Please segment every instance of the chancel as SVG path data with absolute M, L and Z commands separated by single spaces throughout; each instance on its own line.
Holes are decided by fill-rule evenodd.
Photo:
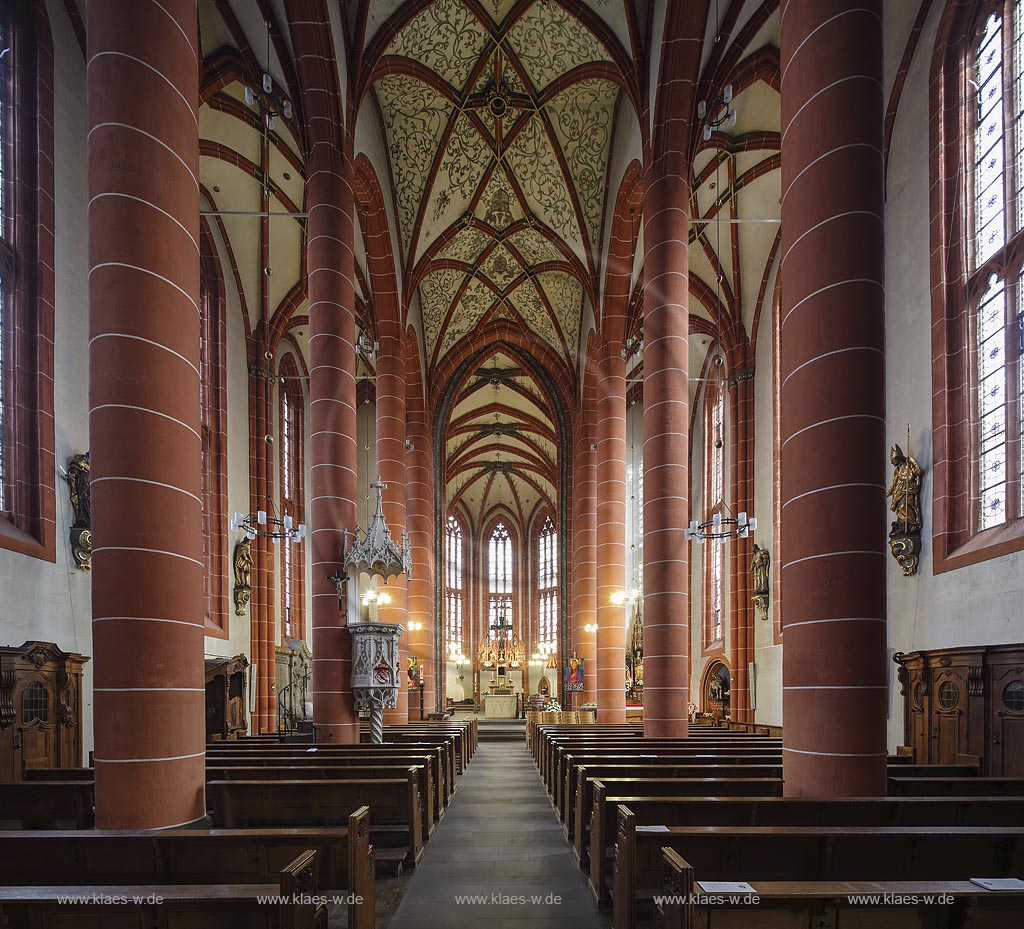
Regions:
M 0 0 L 0 925 L 41 929 L 162 926 L 285 929 L 436 929 L 537 927 L 711 929 L 983 928 L 1024 925 L 1024 60 L 1023 0 Z

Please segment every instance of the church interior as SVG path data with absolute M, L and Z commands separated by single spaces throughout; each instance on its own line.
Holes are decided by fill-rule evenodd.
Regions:
M 1024 0 L 0 0 L 0 925 L 20 929 L 462 929 L 648 929 L 1004 929 L 1024 917 Z

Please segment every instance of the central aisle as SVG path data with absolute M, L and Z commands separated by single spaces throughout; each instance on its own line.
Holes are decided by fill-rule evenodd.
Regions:
M 481 725 L 481 742 L 465 774 L 460 777 L 454 801 L 429 842 L 388 929 L 566 929 L 607 929 L 609 921 L 597 910 L 564 836 L 519 729 L 516 741 L 485 741 Z M 486 902 L 458 902 L 462 896 L 486 896 Z M 513 901 L 508 898 L 525 898 L 525 902 Z

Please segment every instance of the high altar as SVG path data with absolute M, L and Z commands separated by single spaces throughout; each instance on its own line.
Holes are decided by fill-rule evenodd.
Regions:
M 503 611 L 490 629 L 494 636 L 481 648 L 479 656 L 482 672 L 490 675 L 488 692 L 482 696 L 485 718 L 515 719 L 517 715 L 517 699 L 513 687 L 512 672 L 522 670 L 525 654 Z

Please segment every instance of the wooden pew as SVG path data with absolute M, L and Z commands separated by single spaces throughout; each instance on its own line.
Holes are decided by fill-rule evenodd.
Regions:
M 963 929 L 995 929 L 1024 924 L 1024 891 L 989 891 L 969 881 L 751 881 L 756 903 L 743 894 L 725 895 L 708 894 L 696 878 L 692 866 L 671 848 L 663 848 L 664 880 L 662 899 L 656 899 L 656 923 L 664 929 L 807 929 L 850 925 L 891 929 L 957 926 Z M 872 897 L 876 902 L 857 902 Z
M 616 810 L 621 805 L 630 808 L 636 827 L 653 825 L 682 826 L 1024 826 L 1024 803 L 1010 798 L 854 798 L 830 799 L 767 797 L 762 798 L 686 797 L 652 793 L 646 784 L 633 782 L 607 783 L 598 781 L 593 784 L 593 810 L 589 832 L 590 840 L 589 869 L 591 891 L 598 900 L 607 897 L 610 857 L 616 835 Z
M 613 757 L 609 759 L 598 756 L 585 756 L 579 761 L 572 755 L 566 767 L 564 784 L 552 802 L 562 823 L 572 820 L 581 786 L 585 788 L 583 771 L 592 776 L 627 777 L 648 778 L 689 777 L 782 777 L 782 757 L 771 756 L 749 760 L 747 756 L 736 756 L 740 759 L 735 764 L 729 755 L 697 759 L 693 755 L 672 753 L 667 755 L 650 756 L 642 760 Z M 590 809 L 591 797 L 588 792 L 584 800 L 584 809 Z M 668 769 L 676 770 L 676 774 L 669 774 Z M 574 834 L 574 827 L 568 832 Z
M 1024 779 L 1019 778 L 987 777 L 901 777 L 895 768 L 889 768 L 888 796 L 1024 796 Z
M 389 763 L 415 764 L 425 756 L 430 756 L 434 783 L 440 786 L 447 804 L 455 794 L 454 768 L 450 764 L 449 754 L 446 747 L 434 745 L 402 746 L 307 746 L 303 747 L 277 746 L 265 746 L 261 751 L 254 747 L 246 747 L 221 750 L 223 746 L 233 743 L 222 743 L 207 750 L 206 756 L 207 764 L 227 764 L 237 762 L 248 764 L 321 764 L 327 759 L 340 765 L 373 763 L 379 760 Z
M 434 833 L 436 802 L 427 766 L 386 766 L 370 767 L 365 765 L 340 767 L 330 765 L 312 766 L 229 766 L 207 766 L 207 781 L 247 780 L 291 780 L 318 779 L 341 780 L 382 779 L 398 779 L 407 777 L 410 770 L 415 775 L 421 800 L 422 814 L 422 835 L 427 838 Z
M 645 909 L 662 886 L 663 848 L 670 848 L 699 871 L 703 879 L 715 881 L 964 880 L 973 877 L 1006 877 L 1019 875 L 1024 867 L 1024 827 L 928 827 L 818 826 L 768 827 L 636 825 L 631 809 L 619 805 L 614 860 L 613 929 L 635 929 L 639 902 Z
M 218 827 L 328 825 L 342 822 L 353 807 L 369 806 L 371 819 L 371 838 L 378 847 L 407 846 L 407 860 L 412 867 L 418 863 L 423 853 L 421 800 L 415 775 L 411 770 L 406 779 L 350 780 L 325 779 L 307 780 L 242 780 L 208 781 L 207 786 L 207 803 Z
M 327 907 L 316 890 L 316 852 L 308 849 L 286 866 L 275 883 L 200 884 L 82 885 L 0 886 L 0 924 L 16 929 L 169 929 L 173 927 L 201 927 L 205 929 L 309 929 L 327 929 Z M 266 903 L 266 897 L 279 897 L 276 903 Z
M 550 764 L 544 780 L 549 794 L 556 802 L 561 787 L 565 782 L 567 770 L 571 765 L 599 759 L 611 764 L 617 759 L 620 763 L 637 764 L 652 759 L 669 756 L 688 757 L 708 763 L 714 758 L 723 755 L 763 755 L 771 761 L 781 759 L 781 747 L 769 746 L 752 746 L 732 744 L 659 744 L 645 741 L 630 747 L 574 746 L 560 746 Z
M 694 755 L 715 755 L 719 753 L 748 754 L 762 753 L 781 757 L 782 747 L 759 739 L 752 741 L 745 739 L 738 740 L 646 740 L 615 744 L 565 742 L 553 744 L 548 763 L 542 775 L 549 793 L 554 796 L 560 783 L 564 782 L 567 758 L 586 756 L 611 758 L 620 757 L 634 763 L 644 758 L 675 753 Z
M 91 779 L 48 783 L 37 783 L 26 781 L 0 784 L 0 828 L 30 829 L 41 828 L 70 828 L 85 829 L 92 828 L 94 821 L 94 786 Z
M 354 929 L 373 929 L 375 902 L 374 848 L 369 842 L 370 809 L 363 807 L 349 815 L 346 827 L 329 829 L 209 830 L 183 829 L 156 831 L 85 830 L 72 832 L 39 830 L 0 833 L 0 885 L 68 884 L 82 885 L 144 883 L 149 884 L 269 883 L 296 857 L 311 849 L 316 852 L 316 887 L 351 896 L 348 925 Z
M 420 745 L 428 745 L 443 746 L 448 756 L 449 767 L 453 780 L 455 775 L 462 774 L 466 766 L 464 754 L 464 739 L 462 733 L 436 733 L 399 731 L 397 726 L 394 730 L 385 730 L 386 744 L 399 746 Z

